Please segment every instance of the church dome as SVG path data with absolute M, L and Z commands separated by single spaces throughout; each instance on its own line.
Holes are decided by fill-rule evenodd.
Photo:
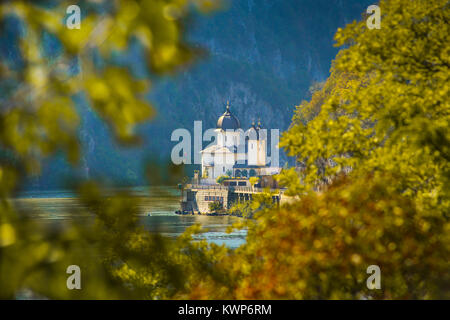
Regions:
M 217 127 L 218 129 L 227 130 L 235 130 L 240 128 L 240 122 L 230 111 L 229 103 L 227 103 L 226 112 L 221 116 L 219 118 L 217 122 Z

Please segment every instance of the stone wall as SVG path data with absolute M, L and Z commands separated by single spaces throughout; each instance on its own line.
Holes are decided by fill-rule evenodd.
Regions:
M 183 190 L 183 200 L 181 203 L 181 210 L 196 213 L 205 214 L 210 213 L 209 207 L 210 203 L 217 201 L 221 202 L 225 210 L 230 209 L 235 202 L 250 201 L 255 193 L 263 192 L 263 189 L 247 187 L 231 187 L 229 188 L 225 186 L 208 186 L 198 185 L 196 186 L 190 186 Z M 274 202 L 283 203 L 287 203 L 293 200 L 283 194 L 273 195 Z
M 209 204 L 215 201 L 221 201 L 225 209 L 229 209 L 229 191 L 227 190 L 205 189 L 196 191 L 195 199 L 197 210 L 201 213 L 208 213 L 210 212 L 209 208 Z

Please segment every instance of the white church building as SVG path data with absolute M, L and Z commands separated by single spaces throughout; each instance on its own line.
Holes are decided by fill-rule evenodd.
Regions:
M 245 131 L 241 128 L 240 121 L 231 113 L 229 103 L 227 103 L 226 110 L 224 114 L 219 117 L 215 131 L 216 133 L 216 138 L 212 145 L 209 146 L 201 151 L 201 174 L 203 179 L 211 180 L 223 175 L 246 178 L 256 176 L 274 175 L 280 172 L 280 167 L 275 167 L 270 165 L 267 154 L 268 150 L 268 139 L 267 130 L 262 128 L 260 120 L 256 126 L 254 122 L 249 129 Z M 272 155 L 276 150 L 271 150 Z

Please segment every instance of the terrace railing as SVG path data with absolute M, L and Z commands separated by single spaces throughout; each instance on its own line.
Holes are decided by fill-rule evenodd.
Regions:
M 250 187 L 237 186 L 233 186 L 211 185 L 189 184 L 188 184 L 184 187 L 187 189 L 208 190 L 215 190 L 230 191 L 234 192 L 253 193 L 261 193 L 266 191 L 268 189 L 264 188 Z M 270 189 L 270 192 L 276 194 L 283 193 L 283 189 Z

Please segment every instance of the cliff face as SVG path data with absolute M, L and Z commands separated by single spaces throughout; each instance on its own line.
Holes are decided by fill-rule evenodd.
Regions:
M 152 154 L 162 159 L 170 158 L 171 149 L 177 143 L 169 141 L 172 131 L 177 128 L 185 128 L 193 132 L 193 120 L 203 120 L 203 129 L 214 127 L 218 116 L 224 112 L 226 101 L 230 100 L 231 110 L 240 120 L 243 127 L 248 128 L 253 120 L 260 118 L 264 127 L 285 130 L 289 125 L 294 107 L 309 95 L 308 88 L 313 82 L 325 80 L 328 75 L 331 62 L 339 49 L 333 47 L 333 37 L 336 29 L 356 19 L 360 19 L 361 15 L 373 1 L 365 0 L 231 0 L 225 10 L 208 17 L 195 17 L 188 26 L 190 40 L 208 50 L 208 55 L 189 69 L 173 77 L 158 81 L 149 96 L 158 111 L 158 117 L 140 129 L 147 141 L 142 147 L 122 151 L 112 143 L 107 130 L 91 112 L 85 112 L 81 138 L 85 146 L 82 172 L 91 176 L 102 175 L 119 182 L 142 183 L 140 179 L 143 160 Z M 126 60 L 138 71 L 142 65 L 142 60 L 137 50 L 131 50 Z M 59 163 L 51 162 L 40 181 L 51 181 L 50 172 L 64 171 Z

